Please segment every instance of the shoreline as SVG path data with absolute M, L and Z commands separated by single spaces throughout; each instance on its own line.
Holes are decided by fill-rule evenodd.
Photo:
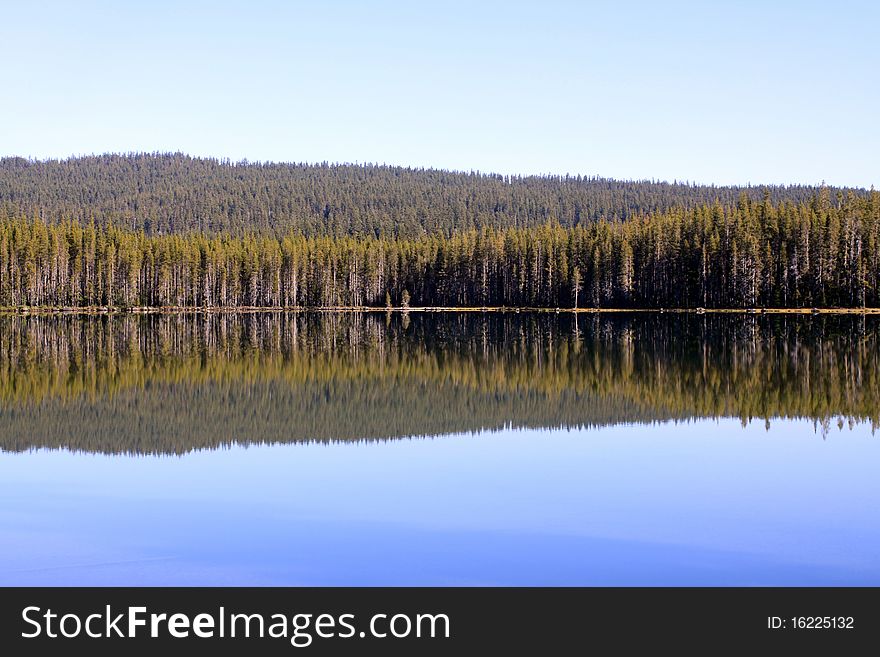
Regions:
M 399 314 L 420 313 L 494 313 L 507 314 L 530 313 L 575 314 L 616 314 L 639 313 L 662 314 L 706 314 L 775 315 L 789 314 L 800 315 L 871 315 L 880 314 L 880 308 L 708 308 L 566 308 L 520 307 L 378 307 L 369 306 L 349 307 L 340 306 L 316 307 L 214 306 L 210 307 L 182 306 L 144 307 L 125 308 L 101 306 L 79 307 L 0 307 L 0 315 L 140 315 L 153 314 L 252 314 L 275 313 L 391 313 Z

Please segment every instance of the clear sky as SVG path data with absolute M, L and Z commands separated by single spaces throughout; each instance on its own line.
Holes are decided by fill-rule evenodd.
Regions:
M 188 2 L 6 2 L 0 4 L 0 154 L 43 158 L 112 151 L 174 151 L 251 160 L 374 162 L 508 173 L 566 173 L 723 183 L 817 183 L 880 187 L 880 3 L 873 0 L 824 2 L 753 1 L 737 2 L 488 2 L 294 1 Z

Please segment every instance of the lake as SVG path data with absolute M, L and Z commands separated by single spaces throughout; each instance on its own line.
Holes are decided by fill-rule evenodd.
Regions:
M 876 477 L 880 463 L 880 317 L 852 315 L 575 314 L 564 313 L 305 313 L 0 316 L 0 585 L 880 585 L 880 486 Z

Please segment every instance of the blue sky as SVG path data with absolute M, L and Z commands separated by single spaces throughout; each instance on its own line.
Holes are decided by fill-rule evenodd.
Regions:
M 3 75 L 0 94 L 0 154 L 45 158 L 111 151 L 173 151 L 250 160 L 372 162 L 511 173 L 565 173 L 722 183 L 826 183 L 880 187 L 880 49 L 876 39 L 880 2 L 825 2 L 462 2 L 35 2 L 3 3 L 0 36 Z

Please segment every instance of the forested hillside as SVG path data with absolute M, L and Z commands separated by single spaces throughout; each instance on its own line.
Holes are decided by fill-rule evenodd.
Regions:
M 826 189 L 806 204 L 741 201 L 728 208 L 717 204 L 615 221 L 600 220 L 571 227 L 549 222 L 535 227 L 459 231 L 448 237 L 434 235 L 417 238 L 329 237 L 246 235 L 240 237 L 194 233 L 156 236 L 113 226 L 105 228 L 68 221 L 58 224 L 0 217 L 0 307 L 317 307 L 408 306 L 592 308 L 721 308 L 831 306 L 880 307 L 880 192 L 836 203 Z
M 295 232 L 305 235 L 415 237 L 474 229 L 534 227 L 553 219 L 566 228 L 600 219 L 620 220 L 635 216 L 716 203 L 730 207 L 744 194 L 754 202 L 767 196 L 773 202 L 805 203 L 819 191 L 810 186 L 720 187 L 576 177 L 519 177 L 370 165 L 243 163 L 193 158 L 179 154 L 97 155 L 63 160 L 32 161 L 21 158 L 0 158 L 0 207 L 8 216 L 38 216 L 49 223 L 65 219 L 101 225 L 109 223 L 151 235 L 191 231 L 279 236 Z M 864 196 L 865 191 L 829 189 L 833 201 L 840 191 Z

